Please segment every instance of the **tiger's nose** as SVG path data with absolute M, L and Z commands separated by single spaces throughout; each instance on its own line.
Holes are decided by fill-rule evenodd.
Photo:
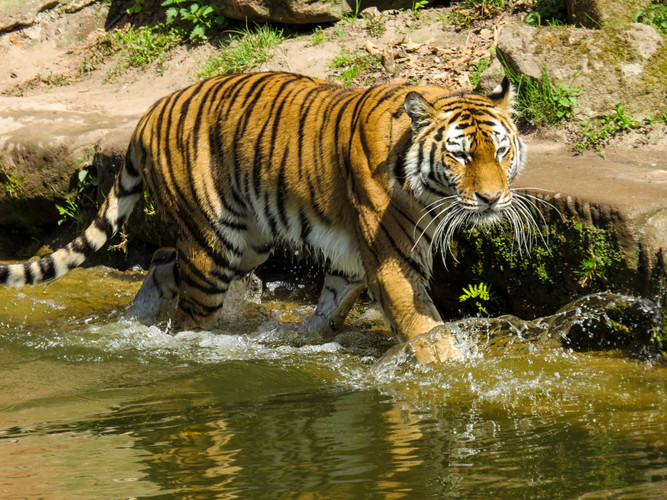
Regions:
M 475 193 L 478 203 L 492 205 L 499 200 L 502 194 L 501 192 L 491 193 L 493 194 L 485 193 Z

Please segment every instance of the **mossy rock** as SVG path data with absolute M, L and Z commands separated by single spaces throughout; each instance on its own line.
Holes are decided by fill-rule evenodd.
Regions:
M 667 44 L 664 37 L 652 26 L 639 23 L 633 23 L 620 26 L 606 26 L 598 31 L 565 26 L 536 28 L 523 24 L 514 24 L 504 27 L 498 42 L 498 56 L 514 73 L 541 80 L 545 67 L 553 84 L 579 90 L 578 105 L 573 111 L 573 119 L 577 122 L 608 115 L 617 103 L 621 103 L 631 113 L 640 117 L 658 115 L 667 111 L 667 102 L 664 97 L 664 90 L 667 86 Z

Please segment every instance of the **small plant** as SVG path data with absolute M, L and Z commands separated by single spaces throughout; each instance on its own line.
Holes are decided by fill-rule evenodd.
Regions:
M 142 12 L 143 10 L 145 0 L 135 0 L 132 6 L 126 10 L 126 13 L 130 15 Z
M 463 288 L 463 294 L 459 296 L 459 302 L 463 303 L 469 300 L 475 305 L 478 315 L 482 315 L 489 316 L 489 313 L 485 305 L 488 306 L 489 302 L 493 301 L 493 296 L 489 286 L 486 283 L 482 282 L 476 285 L 470 284 L 467 289 Z
M 166 12 L 168 26 L 174 24 L 191 42 L 202 40 L 208 40 L 208 33 L 213 27 L 220 28 L 224 25 L 225 19 L 220 13 L 220 9 L 217 3 L 207 2 L 191 2 L 187 0 L 164 0 L 161 5 L 169 7 Z
M 638 11 L 635 15 L 635 21 L 655 26 L 663 35 L 667 35 L 667 3 L 663 0 L 658 0 L 653 3 Z
M 325 39 L 324 32 L 323 28 L 321 26 L 317 26 L 311 35 L 311 42 L 313 45 L 317 45 L 324 42 Z
M 518 114 L 518 121 L 534 126 L 547 125 L 554 125 L 571 118 L 573 110 L 578 104 L 577 96 L 581 90 L 561 85 L 555 87 L 551 81 L 547 68 L 543 68 L 541 80 L 525 75 L 517 75 L 501 58 L 506 74 L 515 87 L 517 94 L 517 103 L 516 110 Z
M 364 29 L 365 31 L 372 36 L 380 37 L 384 33 L 386 29 L 386 24 L 381 18 L 373 21 L 367 19 Z
M 650 127 L 653 122 L 653 117 L 647 117 L 642 121 L 638 120 L 632 115 L 627 113 L 627 110 L 619 103 L 617 103 L 612 114 L 603 117 L 599 125 L 595 125 L 591 122 L 587 122 L 581 126 L 580 131 L 582 139 L 577 145 L 577 149 L 580 151 L 591 148 L 595 149 L 604 156 L 604 146 L 614 137 L 626 132 L 644 127 Z
M 474 65 L 470 67 L 469 74 L 469 80 L 474 89 L 478 89 L 480 84 L 480 76 L 486 69 L 490 67 L 492 63 L 491 59 L 487 57 L 483 57 Z
M 19 195 L 21 188 L 21 181 L 17 174 L 13 172 L 9 173 L 4 173 L 6 172 L 0 170 L 0 174 L 7 179 L 4 182 L 4 190 L 8 193 L 10 197 L 15 198 Z
M 234 32 L 228 45 L 221 43 L 220 47 L 221 52 L 209 59 L 205 65 L 198 70 L 198 76 L 203 79 L 218 75 L 242 72 L 257 66 L 273 57 L 272 47 L 284 40 L 283 30 L 273 28 L 268 25 L 260 25 L 253 32 L 247 28 L 243 30 Z
M 106 248 L 110 251 L 121 252 L 127 255 L 128 249 L 129 237 L 124 226 L 119 231 L 120 242 L 114 245 L 110 245 Z
M 413 16 L 417 17 L 421 10 L 422 10 L 428 5 L 429 1 L 427 0 L 412 0 L 412 6 L 411 8 Z
M 547 26 L 558 26 L 566 24 L 566 8 L 564 0 L 537 0 L 535 4 L 535 10 L 526 15 L 525 22 L 529 25 L 537 27 L 546 25 Z
M 77 183 L 73 194 L 66 197 L 64 205 L 55 205 L 61 217 L 58 221 L 58 225 L 61 225 L 69 220 L 76 222 L 78 228 L 82 222 L 82 215 L 83 211 L 86 207 L 95 205 L 94 193 L 98 184 L 97 177 L 91 172 L 92 167 L 86 166 L 79 171 L 77 175 Z M 90 161 L 88 157 L 80 158 L 77 163 L 82 163 Z
M 329 66 L 329 70 L 337 70 L 338 74 L 334 75 L 333 78 L 340 80 L 347 86 L 351 86 L 358 77 L 361 72 L 373 68 L 377 68 L 381 67 L 381 62 L 379 58 L 369 54 L 364 51 L 360 50 L 351 55 L 345 48 L 342 52 L 339 56 L 334 57 Z

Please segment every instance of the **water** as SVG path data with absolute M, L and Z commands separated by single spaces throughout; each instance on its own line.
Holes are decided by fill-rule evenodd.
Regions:
M 391 345 L 377 310 L 365 304 L 355 309 L 348 331 L 334 340 L 301 337 L 296 329 L 302 315 L 311 312 L 313 299 L 298 290 L 290 292 L 275 282 L 261 300 L 247 304 L 246 320 L 232 314 L 222 334 L 185 332 L 173 335 L 165 324 L 148 327 L 118 319 L 119 313 L 137 290 L 143 275 L 96 268 L 75 270 L 53 285 L 17 291 L 0 290 L 0 498 L 304 498 L 667 498 L 667 370 L 663 365 L 630 360 L 616 352 L 575 353 L 552 341 L 537 341 L 518 336 L 497 339 L 472 335 L 464 359 L 442 366 L 378 365 L 374 363 Z

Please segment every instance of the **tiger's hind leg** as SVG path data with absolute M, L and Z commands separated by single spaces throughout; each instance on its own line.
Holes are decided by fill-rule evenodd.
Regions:
M 343 324 L 349 312 L 365 285 L 364 281 L 352 279 L 339 274 L 327 273 L 325 277 L 323 288 L 321 292 L 315 313 L 306 322 L 305 326 L 307 330 L 316 331 L 325 335 L 339 329 Z
M 177 302 L 179 281 L 178 254 L 175 248 L 159 248 L 153 255 L 147 275 L 139 291 L 123 315 L 125 319 L 137 321 L 148 324 L 152 323 L 161 316 L 169 316 L 174 312 Z
M 218 245 L 203 247 L 192 241 L 184 242 L 179 241 L 177 245 L 180 259 L 180 279 L 178 291 L 178 304 L 176 313 L 174 317 L 174 326 L 178 329 L 209 329 L 217 326 L 219 316 L 223 303 L 231 282 L 237 274 L 241 256 L 234 254 Z

